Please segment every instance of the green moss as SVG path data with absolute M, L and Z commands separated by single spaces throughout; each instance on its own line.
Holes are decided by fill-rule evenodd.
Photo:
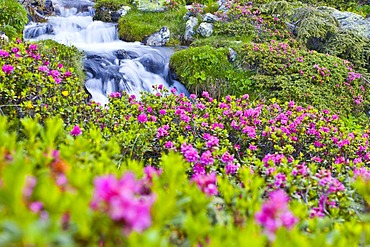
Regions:
M 85 74 L 83 70 L 83 53 L 73 46 L 72 47 L 61 44 L 52 40 L 44 40 L 39 42 L 41 44 L 39 47 L 40 53 L 47 57 L 51 61 L 57 61 L 62 64 L 68 69 L 74 72 L 77 76 L 82 86 L 84 84 Z
M 265 98 L 277 98 L 284 101 L 288 101 L 292 100 L 304 105 L 312 105 L 320 109 L 330 109 L 335 113 L 339 112 L 346 116 L 350 115 L 359 116 L 368 111 L 369 105 L 370 95 L 367 93 L 369 86 L 364 75 L 360 78 L 353 80 L 349 80 L 352 76 L 352 65 L 348 62 L 337 57 L 303 49 L 294 48 L 285 43 L 272 42 L 268 44 L 250 45 L 246 46 L 240 55 L 242 59 L 243 68 L 254 72 L 253 78 L 252 90 L 258 97 Z
M 194 47 L 176 52 L 171 58 L 170 63 L 170 67 L 176 74 L 181 82 L 183 82 L 190 92 L 195 93 L 200 93 L 203 91 L 207 91 L 214 97 L 220 97 L 227 94 L 232 94 L 237 95 L 241 94 L 241 88 L 244 93 L 250 83 L 248 73 L 236 68 L 234 64 L 229 62 L 228 57 L 229 52 L 227 48 L 215 48 L 208 46 Z
M 180 39 L 185 30 L 185 22 L 183 21 L 183 17 L 187 10 L 184 7 L 180 9 L 162 12 L 145 12 L 137 10 L 132 10 L 125 16 L 120 19 L 118 27 L 120 39 L 127 41 L 141 41 L 147 36 L 151 34 L 160 30 L 163 26 L 167 26 L 171 33 L 170 41 L 172 44 L 176 44 L 180 43 Z

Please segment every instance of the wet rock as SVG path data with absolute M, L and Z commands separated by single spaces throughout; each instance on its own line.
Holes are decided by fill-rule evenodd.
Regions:
M 143 40 L 143 44 L 150 46 L 163 46 L 169 41 L 170 37 L 170 30 L 166 27 L 162 27 L 159 32 L 154 33 L 148 36 Z
M 127 51 L 123 49 L 119 49 L 121 50 L 114 51 L 113 54 L 115 56 L 119 59 L 121 60 L 122 59 L 131 59 L 131 58 Z

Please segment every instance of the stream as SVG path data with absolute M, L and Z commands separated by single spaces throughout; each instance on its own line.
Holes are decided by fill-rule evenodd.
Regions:
M 140 91 L 154 92 L 152 86 L 161 84 L 170 89 L 175 87 L 178 93 L 182 93 L 189 94 L 185 87 L 179 82 L 174 79 L 169 68 L 169 60 L 174 51 L 172 48 L 164 47 L 153 47 L 145 46 L 137 42 L 125 42 L 118 39 L 117 24 L 98 21 L 93 21 L 94 11 L 94 3 L 88 0 L 73 1 L 69 0 L 53 0 L 54 16 L 49 17 L 47 23 L 29 23 L 24 30 L 24 39 L 31 41 L 36 41 L 50 39 L 69 46 L 72 45 L 85 52 L 84 67 L 86 74 L 85 87 L 94 101 L 104 105 L 108 103 L 108 96 L 114 92 L 121 92 L 125 91 L 129 94 L 140 98 Z

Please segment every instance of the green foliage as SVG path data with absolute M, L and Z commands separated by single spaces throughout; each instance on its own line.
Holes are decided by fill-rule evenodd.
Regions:
M 255 34 L 255 29 L 253 25 L 249 23 L 249 20 L 245 18 L 241 18 L 230 22 L 216 22 L 214 26 L 214 35 L 224 35 L 230 37 L 233 39 L 239 40 L 245 42 L 251 40 L 251 39 Z
M 311 7 L 297 8 L 291 19 L 292 23 L 295 27 L 298 39 L 307 45 L 308 49 L 314 49 L 320 47 L 321 43 L 330 35 L 335 34 L 338 30 L 339 25 L 337 20 L 330 14 L 324 11 Z
M 24 27 L 28 20 L 27 15 L 27 13 L 23 7 L 18 1 L 14 0 L 0 0 L 0 10 L 1 8 L 0 17 L 0 31 L 4 32 L 8 37 L 12 38 L 21 37 Z
M 84 54 L 74 46 L 67 46 L 59 43 L 52 40 L 44 40 L 37 42 L 40 44 L 39 49 L 40 53 L 47 57 L 48 61 L 57 61 L 62 64 L 68 69 L 74 72 L 77 76 L 82 87 L 85 80 L 85 73 L 83 70 L 83 58 Z
M 82 84 L 75 73 L 73 73 L 74 69 L 66 66 L 77 66 L 76 52 L 76 48 L 68 48 L 59 44 L 60 53 L 55 49 L 54 42 L 45 42 L 53 46 L 52 48 L 47 45 L 40 45 L 18 42 L 16 43 L 9 43 L 1 45 L 2 58 L 0 62 L 0 92 L 2 96 L 0 99 L 0 113 L 11 116 L 14 118 L 28 116 L 45 118 L 49 115 L 54 116 L 58 114 L 73 122 L 75 120 L 79 110 L 78 105 L 85 104 L 84 100 L 86 96 L 82 89 Z M 4 70 L 5 66 L 11 69 L 8 71 Z M 68 61 L 66 65 L 62 64 L 63 61 Z M 59 57 L 62 60 L 54 60 Z
M 173 54 L 170 61 L 170 66 L 179 78 L 191 92 L 200 93 L 205 90 L 211 93 L 212 96 L 217 97 L 228 94 L 240 95 L 249 86 L 250 82 L 248 78 L 248 74 L 236 68 L 233 64 L 229 62 L 228 57 L 229 50 L 226 48 L 213 48 L 209 46 L 201 46 L 179 51 Z
M 335 56 L 348 60 L 354 64 L 355 68 L 362 69 L 360 68 L 365 68 L 370 71 L 369 63 L 370 51 L 369 43 L 369 39 L 361 36 L 355 32 L 350 30 L 340 30 L 334 34 L 329 36 L 325 41 L 323 47 L 319 51 L 324 53 L 328 53 Z
M 120 39 L 127 41 L 141 41 L 147 36 L 151 34 L 160 30 L 163 26 L 167 26 L 171 33 L 170 44 L 180 44 L 180 38 L 183 34 L 185 30 L 185 24 L 182 18 L 185 13 L 186 13 L 186 9 L 183 7 L 177 10 L 171 10 L 163 12 L 144 12 L 137 10 L 132 10 L 125 16 L 120 19 L 118 27 Z
M 336 57 L 302 49 L 292 47 L 285 43 L 270 42 L 270 44 L 250 45 L 246 46 L 245 52 L 241 54 L 245 68 L 257 73 L 252 78 L 255 83 L 252 87 L 255 93 L 263 97 L 271 98 L 276 97 L 283 100 L 293 100 L 302 104 L 308 105 L 312 105 L 321 109 L 327 108 L 345 115 L 349 114 L 360 115 L 367 111 L 369 105 L 368 91 L 368 83 L 365 82 L 366 78 L 349 81 L 352 68 L 348 61 L 344 61 Z M 356 98 L 361 98 L 361 103 L 357 104 Z

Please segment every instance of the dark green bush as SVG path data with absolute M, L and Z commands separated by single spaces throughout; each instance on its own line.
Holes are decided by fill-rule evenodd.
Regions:
M 322 48 L 318 50 L 323 53 L 328 53 L 335 56 L 348 60 L 354 64 L 355 68 L 360 69 L 365 68 L 370 73 L 369 61 L 370 55 L 370 48 L 369 44 L 370 40 L 362 36 L 351 30 L 340 30 L 334 34 L 329 36 L 325 41 Z
M 243 72 L 233 65 L 228 59 L 229 50 L 226 48 L 218 48 L 218 49 L 208 46 L 202 46 L 200 47 L 193 47 L 174 53 L 170 61 L 170 66 L 179 78 L 191 92 L 200 93 L 205 90 L 211 93 L 212 96 L 217 97 L 227 94 L 232 94 L 239 95 L 248 88 L 250 81 L 248 77 L 248 73 Z

